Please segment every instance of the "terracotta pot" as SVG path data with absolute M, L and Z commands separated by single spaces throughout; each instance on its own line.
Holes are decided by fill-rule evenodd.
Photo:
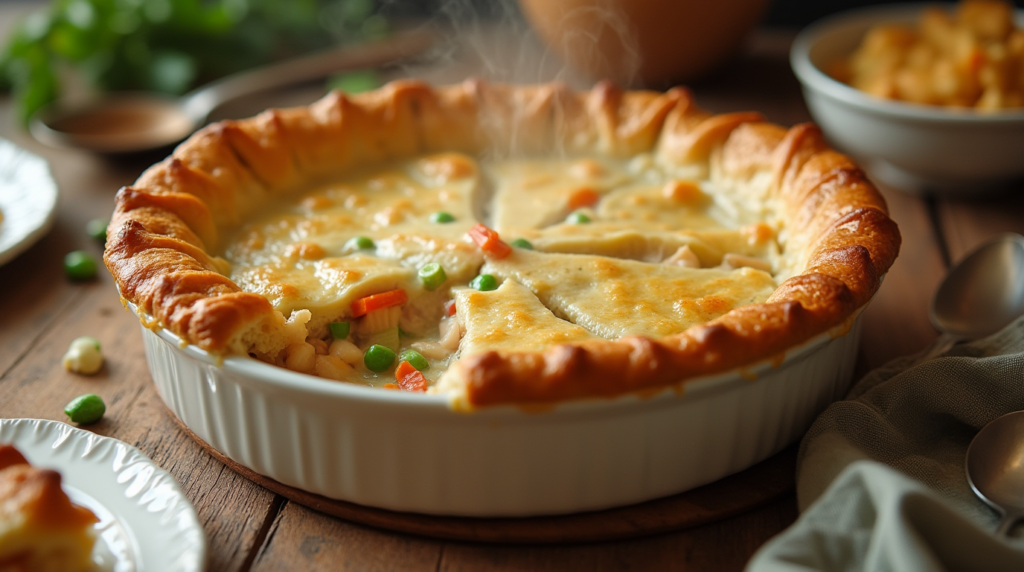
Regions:
M 766 0 L 575 0 L 519 0 L 521 8 L 535 30 L 553 51 L 571 65 L 597 78 L 608 78 L 625 85 L 661 85 L 700 78 L 722 63 L 738 49 L 744 37 L 761 18 Z

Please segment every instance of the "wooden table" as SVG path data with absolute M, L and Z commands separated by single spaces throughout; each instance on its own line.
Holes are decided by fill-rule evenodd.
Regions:
M 760 545 L 797 518 L 793 496 L 733 518 L 681 532 L 636 540 L 572 546 L 493 546 L 431 540 L 372 529 L 326 516 L 288 501 L 242 478 L 204 452 L 178 428 L 165 409 L 150 380 L 136 318 L 122 309 L 110 277 L 104 271 L 97 281 L 78 285 L 64 278 L 61 259 L 68 250 L 83 249 L 100 256 L 101 246 L 84 234 L 88 219 L 109 217 L 115 190 L 133 181 L 150 160 L 111 162 L 79 152 L 48 149 L 38 144 L 12 122 L 9 99 L 0 99 L 0 135 L 49 159 L 62 194 L 55 226 L 48 236 L 0 271 L 0 416 L 63 419 L 62 407 L 72 398 L 87 391 L 101 394 L 109 405 L 105 419 L 88 429 L 135 445 L 174 476 L 195 505 L 210 542 L 210 571 L 287 570 L 592 570 L 648 569 L 669 570 L 739 570 Z M 930 297 L 948 265 L 982 240 L 1004 231 L 1024 232 L 1024 198 L 1013 196 L 971 203 L 919 197 L 884 188 L 893 217 L 900 225 L 904 241 L 901 254 L 864 316 L 859 372 L 924 347 L 936 336 L 926 317 Z M 791 35 L 763 32 L 755 36 L 744 56 L 715 79 L 693 88 L 701 105 L 716 111 L 759 109 L 775 122 L 787 125 L 810 120 L 785 57 Z M 71 339 L 81 335 L 95 336 L 102 342 L 107 360 L 104 370 L 93 378 L 66 373 L 59 360 Z M 466 67 L 452 64 L 422 75 L 464 76 Z

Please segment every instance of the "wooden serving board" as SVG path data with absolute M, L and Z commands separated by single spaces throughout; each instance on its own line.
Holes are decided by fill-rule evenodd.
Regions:
M 790 493 L 794 488 L 796 445 L 746 470 L 715 482 L 680 494 L 634 505 L 601 511 L 565 515 L 518 518 L 482 518 L 438 516 L 390 511 L 333 499 L 288 486 L 253 471 L 231 460 L 188 429 L 172 412 L 167 411 L 183 430 L 212 456 L 242 476 L 292 501 L 327 514 L 372 527 L 433 538 L 473 542 L 508 544 L 554 544 L 595 542 L 647 536 L 685 529 L 721 520 L 759 507 Z

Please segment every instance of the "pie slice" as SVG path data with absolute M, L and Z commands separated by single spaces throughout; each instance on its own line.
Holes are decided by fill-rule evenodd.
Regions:
M 73 504 L 61 487 L 61 475 L 55 471 L 33 467 L 11 445 L 0 445 L 0 570 L 12 572 L 85 572 L 93 569 L 91 555 L 96 538 L 93 526 L 98 520 L 89 509 Z
M 684 331 L 692 326 L 709 322 L 735 308 L 766 300 L 778 286 L 769 273 L 751 268 L 728 270 L 704 268 L 699 269 L 590 255 L 542 253 L 518 250 L 513 255 L 486 263 L 482 271 L 506 279 L 514 279 L 533 292 L 548 309 L 597 336 L 612 340 L 631 335 L 659 338 Z
M 673 180 L 664 183 L 644 184 L 618 189 L 602 200 L 596 212 L 601 219 L 631 223 L 648 227 L 662 224 L 665 228 L 694 230 L 707 229 L 719 229 L 733 224 L 736 218 L 719 207 L 712 196 L 704 192 L 698 182 Z M 725 198 L 719 198 L 723 203 Z
M 770 239 L 774 231 L 765 226 L 754 226 L 735 231 L 641 231 L 621 225 L 593 224 L 581 229 L 553 228 L 541 235 L 529 235 L 533 246 L 537 251 L 562 253 L 587 254 L 657 263 L 668 260 L 684 246 L 693 252 L 701 267 L 707 268 L 721 265 L 726 254 L 733 253 L 763 259 L 774 268 L 785 269 L 778 261 L 777 243 Z
M 558 223 L 575 210 L 594 206 L 606 194 L 628 181 L 621 161 L 589 158 L 574 160 L 554 159 L 498 162 L 490 167 L 491 176 L 496 186 L 493 202 L 493 225 L 499 233 L 516 233 L 528 229 L 538 229 Z
M 483 292 L 468 288 L 457 290 L 454 294 L 459 319 L 463 332 L 459 349 L 460 355 L 470 355 L 490 351 L 505 352 L 542 351 L 554 345 L 582 341 L 596 337 L 584 328 L 557 317 L 528 289 L 512 278 L 505 280 L 496 290 Z

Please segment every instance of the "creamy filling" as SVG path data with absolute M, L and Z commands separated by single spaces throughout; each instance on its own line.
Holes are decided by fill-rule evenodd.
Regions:
M 483 163 L 459 154 L 439 154 L 397 163 L 346 178 L 274 205 L 235 232 L 224 253 L 233 280 L 244 290 L 264 295 L 281 314 L 305 319 L 306 340 L 273 353 L 252 353 L 256 358 L 294 370 L 342 381 L 417 390 L 433 385 L 456 358 L 487 351 L 537 351 L 555 344 L 629 335 L 666 336 L 713 319 L 739 306 L 765 301 L 790 270 L 778 244 L 781 226 L 771 211 L 714 188 L 709 182 L 681 179 L 643 154 L 627 162 L 604 158 L 506 160 Z M 518 245 L 502 258 L 470 238 L 470 231 L 479 221 L 494 229 L 504 243 Z M 416 365 L 424 378 L 413 383 L 396 368 L 403 359 L 389 357 L 382 347 Z

